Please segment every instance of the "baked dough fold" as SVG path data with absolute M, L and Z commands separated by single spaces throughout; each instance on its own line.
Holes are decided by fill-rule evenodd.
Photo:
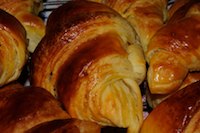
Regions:
M 8 83 L 17 79 L 20 75 L 24 66 L 25 66 L 27 60 L 28 54 L 27 47 L 27 43 L 26 32 L 24 28 L 21 24 L 15 17 L 8 13 L 2 10 L 0 10 L 0 86 L 2 86 Z
M 178 9 L 176 11 L 172 16 L 167 24 L 156 33 L 151 40 L 148 49 L 146 53 L 146 57 L 149 64 L 149 67 L 147 75 L 148 83 L 151 93 L 158 94 L 168 94 L 175 91 L 179 88 L 189 72 L 198 71 L 200 70 L 200 49 L 199 45 L 200 39 L 200 30 L 199 26 L 200 20 L 200 5 L 199 1 L 191 0 Z
M 146 66 L 142 49 L 137 41 L 135 32 L 128 22 L 116 12 L 105 5 L 86 1 L 70 1 L 52 12 L 47 22 L 47 26 L 46 35 L 38 46 L 33 54 L 31 84 L 35 86 L 40 86 L 46 89 L 59 99 L 63 103 L 66 110 L 72 117 L 96 122 L 104 126 L 115 126 L 128 128 L 128 132 L 138 132 L 143 119 L 142 116 L 142 103 L 139 85 L 145 78 L 146 70 Z
M 29 52 L 33 52 L 45 33 L 45 25 L 43 21 L 38 15 L 39 13 L 42 9 L 42 0 L 1 0 L 0 3 L 0 9 L 4 10 L 7 12 L 8 12 L 17 18 L 22 24 L 24 26 L 27 33 L 27 37 L 29 40 L 28 44 L 28 48 Z

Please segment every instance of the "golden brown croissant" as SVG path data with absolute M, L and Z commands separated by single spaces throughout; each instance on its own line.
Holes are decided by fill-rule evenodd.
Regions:
M 0 86 L 2 86 L 12 81 L 17 79 L 21 73 L 22 70 L 26 62 L 27 58 L 27 46 L 26 33 L 24 28 L 21 24 L 15 17 L 0 9 L 0 56 L 1 56 L 0 61 Z
M 22 24 L 25 28 L 27 33 L 27 38 L 29 39 L 29 43 L 28 50 L 31 52 L 33 52 L 35 48 L 41 39 L 44 35 L 45 31 L 45 26 L 43 20 L 39 17 L 37 16 L 39 12 L 41 9 L 42 1 L 40 0 L 1 0 L 0 3 L 0 9 L 2 9 L 8 12 L 16 17 Z
M 65 132 L 70 133 L 100 133 L 101 127 L 97 124 L 92 122 L 75 119 L 70 118 L 70 117 L 61 107 L 61 105 L 49 92 L 42 88 L 36 87 L 25 87 L 17 83 L 11 83 L 1 88 L 0 93 L 0 119 L 1 117 L 0 126 L 0 130 L 6 133 L 20 133 L 24 132 L 29 133 L 61 133 Z
M 142 122 L 142 103 L 139 85 L 145 77 L 146 67 L 141 47 L 137 45 L 136 36 L 134 31 L 126 20 L 121 17 L 118 13 L 102 4 L 86 1 L 69 1 L 64 5 L 53 11 L 49 17 L 47 24 L 46 34 L 38 46 L 33 54 L 31 73 L 31 84 L 35 86 L 40 86 L 45 88 L 63 102 L 66 110 L 72 117 L 97 122 L 102 125 L 124 127 L 128 127 L 129 131 L 134 132 L 138 131 Z
M 147 49 L 148 44 L 150 40 L 157 30 L 161 28 L 166 20 L 167 18 L 167 0 L 89 0 L 101 3 L 102 3 L 112 8 L 122 15 L 127 20 L 129 21 L 132 26 L 136 31 L 136 32 L 138 35 L 140 43 L 142 46 L 144 51 L 148 50 Z
M 159 104 L 149 115 L 145 120 L 141 129 L 141 133 L 193 133 L 198 133 L 200 130 L 200 122 L 199 124 L 200 118 L 200 81 L 198 81 L 178 91 L 174 94 Z
M 166 25 L 158 31 L 155 35 L 151 40 L 146 55 L 149 66 L 147 75 L 148 83 L 151 93 L 156 94 L 167 94 L 177 90 L 180 87 L 188 72 L 189 71 L 200 71 L 200 49 L 199 45 L 200 41 L 200 30 L 199 26 L 200 20 L 200 5 L 199 1 L 191 1 L 184 6 L 177 10 Z
M 55 120 L 62 119 L 70 118 L 68 114 L 62 109 L 60 103 L 47 91 L 45 89 L 33 87 L 23 87 L 22 85 L 18 84 L 12 84 L 7 86 L 6 86 L 0 90 L 0 120 L 1 118 L 0 125 L 0 130 L 7 133 L 21 133 L 39 124 L 46 122 Z

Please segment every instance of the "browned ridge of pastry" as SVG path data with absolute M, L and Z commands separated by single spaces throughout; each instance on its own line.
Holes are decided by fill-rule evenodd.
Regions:
M 16 84 L 12 84 L 7 86 L 6 86 L 0 90 L 0 120 L 1 118 L 0 125 L 0 130 L 5 132 L 14 133 L 24 132 L 29 129 L 39 124 L 50 121 L 60 119 L 64 119 L 69 118 L 69 116 L 61 107 L 60 103 L 47 91 L 45 89 L 33 87 L 23 87 L 22 85 Z
M 152 94 L 148 91 L 150 90 L 148 88 L 146 91 L 147 100 L 149 104 L 152 108 L 154 108 L 159 104 L 165 99 L 176 92 L 176 91 L 172 93 L 168 94 Z M 195 82 L 200 81 L 200 72 L 189 72 L 181 85 L 181 86 L 177 91 L 184 88 L 189 85 Z
M 79 120 L 77 119 L 64 119 L 60 120 L 56 120 L 48 122 L 43 123 L 36 126 L 32 128 L 25 132 L 28 133 L 100 133 L 101 131 L 101 127 L 97 124 L 92 122 Z
M 27 33 L 27 37 L 29 40 L 28 50 L 31 52 L 33 52 L 41 39 L 44 36 L 45 32 L 45 25 L 43 21 L 38 15 L 39 11 L 41 11 L 42 7 L 42 0 L 1 0 L 0 3 L 0 9 L 2 9 L 8 12 L 17 18 L 22 24 L 24 26 Z
M 169 9 L 168 12 L 168 16 L 170 19 L 179 8 L 180 10 L 180 7 L 184 6 L 184 5 L 190 1 L 191 0 L 175 0 L 175 1 Z M 194 1 L 195 1 L 196 0 L 194 0 Z
M 146 52 L 149 42 L 152 37 L 164 24 L 168 17 L 167 16 L 167 0 L 91 0 L 89 1 L 93 1 L 101 3 L 106 5 L 110 7 L 122 15 L 131 25 L 136 31 L 138 38 L 139 43 L 142 45 L 144 51 Z
M 181 19 L 185 16 L 190 9 L 192 5 L 198 4 L 200 1 L 198 0 L 176 0 L 174 4 L 170 7 L 168 13 L 169 11 L 169 16 L 170 20 L 169 18 L 170 22 L 171 22 Z
M 28 53 L 27 50 L 27 45 L 26 32 L 24 28 L 18 20 L 13 16 L 6 12 L 2 10 L 0 10 L 0 43 L 1 41 L 0 50 L 0 86 L 2 86 L 12 81 L 17 79 L 21 73 L 22 70 L 26 62 Z
M 141 129 L 141 133 L 192 133 L 196 133 L 200 131 L 200 81 L 198 81 L 178 91 L 174 94 L 159 104 L 149 115 L 145 120 Z
M 148 83 L 151 93 L 156 94 L 168 94 L 175 91 L 180 87 L 188 72 L 196 71 L 200 71 L 200 49 L 199 45 L 200 41 L 200 30 L 199 26 L 200 20 L 200 2 L 191 0 L 179 9 L 176 10 L 176 11 L 169 21 L 164 27 L 159 30 L 151 40 L 146 54 L 147 60 L 149 64 L 149 67 L 147 75 Z
M 31 73 L 31 84 L 35 86 L 40 86 L 46 89 L 59 99 L 63 103 L 66 110 L 72 117 L 84 120 L 94 121 L 102 125 L 109 126 L 115 126 L 127 128 L 129 131 L 136 132 L 138 131 L 142 121 L 142 104 L 139 84 L 144 80 L 146 72 L 146 66 L 142 49 L 137 43 L 136 34 L 128 22 L 112 9 L 102 4 L 86 1 L 70 1 L 52 12 L 48 19 L 46 33 L 33 54 Z

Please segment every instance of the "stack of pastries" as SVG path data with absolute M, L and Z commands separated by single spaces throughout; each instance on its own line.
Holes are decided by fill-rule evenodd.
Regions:
M 177 0 L 172 6 L 169 10 L 169 19 L 163 27 L 157 31 L 150 41 L 148 49 L 146 53 L 146 58 L 149 65 L 147 76 L 149 91 L 146 95 L 149 97 L 148 101 L 153 108 L 152 112 L 148 116 L 144 121 L 141 129 L 141 133 L 167 133 L 171 132 L 186 133 L 198 133 L 200 130 L 199 119 L 200 121 L 200 71 L 200 49 L 199 45 L 200 41 L 200 0 Z
M 32 53 L 35 49 L 37 45 L 45 34 L 45 25 L 43 21 L 40 17 L 38 17 L 39 12 L 42 10 L 42 0 L 1 0 L 0 3 L 0 9 L 4 10 L 9 13 L 16 17 L 21 23 L 24 27 L 26 31 L 27 35 L 27 38 L 29 42 L 28 45 L 28 51 Z
M 200 50 L 199 46 L 200 38 L 200 0 L 176 0 L 174 4 L 167 10 L 167 0 L 118 0 L 114 1 L 110 0 L 72 0 L 67 2 L 53 11 L 50 15 L 45 26 L 41 18 L 37 16 L 42 9 L 42 1 L 38 0 L 1 0 L 0 5 L 0 88 L 0 130 L 4 132 L 15 133 L 19 133 L 23 132 L 32 133 L 44 132 L 51 133 L 59 133 L 63 132 L 72 133 L 96 133 L 105 132 L 104 127 L 111 127 L 125 129 L 120 131 L 131 133 L 164 133 L 173 132 L 186 133 L 184 132 L 197 133 L 200 129 L 199 121 L 200 101 Z M 141 87 L 145 85 L 147 101 L 152 109 L 147 117 L 143 117 L 143 105 Z M 18 82 L 23 70 L 26 69 L 28 63 L 29 77 L 30 85 L 26 86 Z M 117 129 L 113 132 L 119 132 Z
M 22 73 L 22 70 L 25 68 L 29 54 L 28 47 L 29 42 L 27 38 L 27 33 L 25 28 L 21 22 L 15 17 L 9 13 L 4 10 L 0 9 L 0 58 L 0 98 L 0 128 L 1 132 L 6 133 L 22 133 L 26 132 L 30 133 L 47 132 L 55 132 L 59 133 L 63 132 L 78 133 L 89 133 L 93 132 L 98 133 L 100 132 L 100 127 L 98 124 L 88 121 L 80 120 L 73 118 L 71 118 L 67 112 L 63 110 L 61 103 L 47 91 L 40 87 L 31 87 L 33 86 L 26 87 L 18 82 L 19 77 Z
M 169 19 L 167 23 L 160 29 L 150 41 L 148 50 L 146 55 L 149 66 L 147 76 L 150 93 L 150 99 L 154 99 L 152 101 L 153 108 L 163 100 L 160 99 L 165 99 L 166 97 L 189 84 L 194 82 L 200 80 L 200 72 L 199 74 L 200 66 L 200 49 L 199 45 L 200 39 L 200 30 L 199 26 L 200 20 L 200 5 L 199 0 L 188 0 L 182 1 L 177 0 L 174 4 L 169 10 Z

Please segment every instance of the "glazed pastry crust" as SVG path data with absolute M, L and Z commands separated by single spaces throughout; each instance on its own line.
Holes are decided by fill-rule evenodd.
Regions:
M 76 119 L 65 119 L 61 120 L 56 120 L 48 122 L 43 123 L 36 126 L 32 128 L 25 132 L 28 133 L 61 133 L 65 132 L 74 133 L 100 133 L 101 131 L 101 126 L 95 123 L 88 121 L 84 121 Z
M 198 26 L 200 22 L 199 11 L 199 7 L 200 5 L 198 1 L 192 1 L 187 4 L 179 9 L 171 18 L 167 24 L 157 32 L 150 42 L 146 56 L 149 66 L 147 76 L 149 86 L 151 93 L 158 94 L 167 94 L 177 90 L 181 85 L 187 74 L 192 71 L 200 71 L 200 48 L 198 44 L 200 37 L 199 39 L 200 34 L 200 30 Z
M 163 132 L 161 133 L 178 132 L 183 132 L 183 133 L 199 131 L 200 129 L 199 125 L 200 113 L 200 103 L 199 105 L 200 99 L 199 95 L 200 93 L 200 81 L 198 81 L 178 91 L 168 98 L 159 104 L 149 115 L 145 120 L 141 129 L 141 133 L 158 133 Z
M 154 108 L 158 105 L 163 101 L 175 93 L 176 93 L 176 91 L 172 93 L 168 94 L 151 94 L 151 93 L 147 87 L 146 91 L 145 95 L 146 94 L 148 104 L 153 108 Z M 181 86 L 177 91 L 184 88 L 189 85 L 198 81 L 200 81 L 200 72 L 191 72 L 189 73 L 188 73 L 186 77 L 181 85 Z
M 35 86 L 41 86 L 45 88 L 63 102 L 66 110 L 72 117 L 87 120 L 94 121 L 102 125 L 106 125 L 123 127 L 127 127 L 131 130 L 138 131 L 142 121 L 142 104 L 139 84 L 144 80 L 146 72 L 146 65 L 141 47 L 137 44 L 136 35 L 134 31 L 126 20 L 121 17 L 117 12 L 101 4 L 83 1 L 76 2 L 72 1 L 67 3 L 53 12 L 50 16 L 47 22 L 47 28 L 45 37 L 38 46 L 33 54 L 31 83 Z
M 143 49 L 146 53 L 148 45 L 148 44 L 153 35 L 163 26 L 168 17 L 167 14 L 167 0 L 150 0 L 152 1 L 146 0 L 91 0 L 89 1 L 93 1 L 101 3 L 106 5 L 110 7 L 119 13 L 128 21 L 135 30 L 138 36 L 138 40 L 142 46 Z
M 62 110 L 62 109 L 59 102 L 47 91 L 45 89 L 33 87 L 23 87 L 22 85 L 18 84 L 11 84 L 7 86 L 6 86 L 0 90 L 0 119 L 1 117 L 0 126 L 0 130 L 6 132 L 10 132 L 15 133 L 24 132 L 29 129 L 35 126 L 44 122 L 46 122 L 58 119 L 63 119 L 70 118 L 68 114 Z
M 1 0 L 0 3 L 0 9 L 2 9 L 8 12 L 17 18 L 22 24 L 24 26 L 27 33 L 27 38 L 29 39 L 28 48 L 29 52 L 33 52 L 45 33 L 45 25 L 43 21 L 38 15 L 39 11 L 41 11 L 42 7 L 42 1 L 38 0 Z
M 6 12 L 2 10 L 0 10 L 0 43 L 1 41 L 0 54 L 1 58 L 0 59 L 0 86 L 2 86 L 8 83 L 17 79 L 21 73 L 22 70 L 26 62 L 28 54 L 27 50 L 27 46 L 26 33 L 24 28 L 18 20 L 13 16 Z

